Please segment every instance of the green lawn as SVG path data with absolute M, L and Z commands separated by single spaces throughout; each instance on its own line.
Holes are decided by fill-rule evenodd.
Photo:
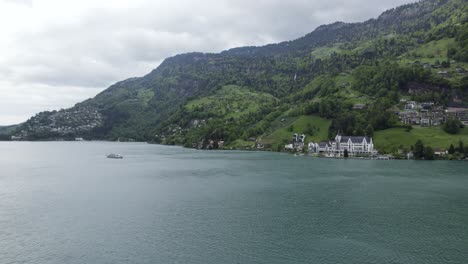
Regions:
M 210 96 L 191 101 L 185 106 L 188 111 L 192 111 L 196 109 L 204 113 L 208 113 L 214 116 L 229 118 L 239 118 L 245 114 L 257 112 L 261 106 L 270 104 L 277 100 L 276 98 L 271 95 L 264 93 L 259 93 L 253 92 L 243 87 L 236 86 L 230 85 L 232 86 L 225 86 L 214 94 Z
M 291 140 L 293 133 L 305 134 L 309 123 L 313 128 L 313 134 L 307 136 L 306 142 L 313 141 L 322 141 L 327 139 L 328 135 L 328 130 L 332 121 L 321 118 L 317 116 L 301 116 L 291 122 L 284 124 L 284 126 L 276 130 L 272 133 L 266 136 L 262 139 L 262 143 L 267 144 L 282 144 L 282 142 L 289 141 Z M 293 132 L 287 130 L 292 125 L 294 129 Z
M 369 104 L 371 101 L 368 96 L 360 92 L 353 89 L 352 85 L 354 80 L 353 81 L 353 76 L 347 73 L 341 73 L 335 78 L 335 82 L 338 87 L 340 87 L 339 91 L 336 94 L 344 97 L 347 103 L 348 102 L 354 104 Z M 343 83 L 348 83 L 349 85 L 342 87 Z
M 404 128 L 394 128 L 382 131 L 377 131 L 374 136 L 374 144 L 379 151 L 390 153 L 398 151 L 400 145 L 409 148 L 416 143 L 417 139 L 421 139 L 425 145 L 444 149 L 448 149 L 451 144 L 458 145 L 459 140 L 461 140 L 468 144 L 468 128 L 464 128 L 458 135 L 452 135 L 445 132 L 439 127 L 424 128 L 416 127 L 409 132 L 406 132 Z
M 153 99 L 154 96 L 154 92 L 150 90 L 143 90 L 138 93 L 138 99 L 142 102 L 144 106 L 148 106 L 149 102 Z
M 333 53 L 340 53 L 343 51 L 340 49 L 340 45 L 338 42 L 338 44 L 321 47 L 314 49 L 311 53 L 312 56 L 317 59 L 324 59 L 328 57 Z
M 416 53 L 419 57 L 432 59 L 431 61 L 433 62 L 438 59 L 441 60 L 445 60 L 447 57 L 447 53 L 449 46 L 453 44 L 455 39 L 451 38 L 445 38 L 440 40 L 435 40 L 420 46 L 418 48 L 414 49 L 409 52 L 411 54 Z

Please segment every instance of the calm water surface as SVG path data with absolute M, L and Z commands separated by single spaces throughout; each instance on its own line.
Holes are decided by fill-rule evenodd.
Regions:
M 468 162 L 365 161 L 316 159 L 269 153 L 237 152 L 206 152 L 177 148 L 134 143 L 43 143 L 9 142 L 0 144 L 0 263 L 96 263 L 198 263 L 202 264 L 235 263 L 325 263 L 329 264 L 370 263 L 425 263 L 468 263 Z M 104 155 L 111 152 L 125 155 L 123 160 L 107 160 Z

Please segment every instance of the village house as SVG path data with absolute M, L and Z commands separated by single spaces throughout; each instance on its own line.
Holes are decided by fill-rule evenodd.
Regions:
M 299 136 L 299 134 L 295 133 L 292 138 L 292 143 L 285 145 L 285 150 L 301 152 L 304 150 L 306 135 L 303 134 Z
M 429 127 L 431 124 L 431 119 L 426 117 L 422 117 L 424 118 L 421 118 L 421 122 L 420 122 L 422 127 Z
M 438 71 L 437 74 L 438 74 L 445 78 L 450 78 L 453 76 L 447 71 Z
M 435 148 L 434 151 L 434 155 L 437 157 L 441 157 L 447 155 L 448 155 L 448 151 L 440 148 Z
M 434 105 L 434 103 L 432 102 L 424 102 L 422 103 L 421 104 L 421 108 L 425 110 L 432 110 L 432 109 Z
M 446 110 L 446 114 L 448 118 L 454 118 L 460 120 L 464 125 L 468 125 L 468 108 L 449 108 Z
M 468 73 L 468 71 L 467 71 L 463 68 L 459 66 L 457 67 L 456 68 L 456 72 L 460 75 L 464 75 Z
M 353 107 L 354 110 L 362 110 L 366 108 L 366 105 L 364 104 L 355 104 Z
M 400 112 L 399 115 L 401 122 L 406 125 L 419 125 L 421 122 L 420 114 L 417 111 L 411 110 L 409 111 Z
M 412 110 L 416 109 L 417 105 L 416 102 L 412 101 L 408 101 L 407 103 L 406 101 L 405 109 L 408 110 Z
M 406 125 L 420 125 L 425 127 L 442 125 L 446 120 L 447 115 L 442 106 L 438 106 L 433 102 L 428 102 L 418 103 L 411 101 L 405 105 L 405 110 L 397 113 L 402 123 Z M 454 117 L 458 118 L 457 114 L 453 113 Z M 408 110 L 409 108 L 413 108 L 412 110 Z

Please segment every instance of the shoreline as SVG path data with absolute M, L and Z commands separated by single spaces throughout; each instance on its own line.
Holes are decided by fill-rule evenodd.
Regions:
M 95 142 L 108 143 L 136 143 L 169 147 L 177 147 L 186 149 L 190 149 L 202 151 L 214 151 L 212 152 L 221 151 L 256 152 L 265 152 L 282 154 L 294 156 L 299 157 L 304 157 L 322 159 L 350 160 L 367 160 L 388 161 L 392 161 L 396 160 L 401 161 L 405 160 L 410 161 L 410 160 L 415 161 L 468 161 L 468 159 L 460 159 L 438 158 L 431 160 L 404 159 L 385 156 L 386 158 L 357 157 L 330 157 L 313 154 L 305 153 L 280 152 L 269 150 L 238 149 L 230 149 L 226 148 L 218 149 L 202 149 L 187 147 L 180 145 L 173 145 L 156 143 L 152 142 L 138 141 L 122 141 L 100 140 L 85 140 L 81 141 L 71 140 L 9 140 L 7 141 L 0 141 L 0 143 L 7 142 L 13 142 L 17 143 L 21 142 L 28 143 L 65 143 L 63 142 L 72 143 L 91 143 Z

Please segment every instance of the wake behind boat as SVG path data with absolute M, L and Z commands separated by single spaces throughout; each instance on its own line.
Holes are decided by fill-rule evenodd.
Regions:
M 117 154 L 111 153 L 113 154 L 109 154 L 108 153 L 107 158 L 114 159 L 123 159 L 123 156 L 119 154 Z

